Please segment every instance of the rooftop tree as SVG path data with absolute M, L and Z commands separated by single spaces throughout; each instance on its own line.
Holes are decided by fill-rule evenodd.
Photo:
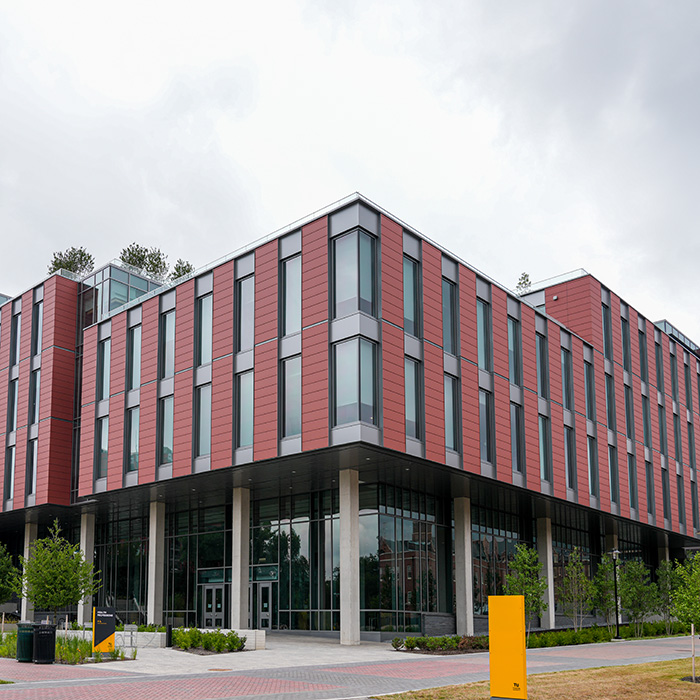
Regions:
M 82 276 L 86 275 L 92 271 L 94 266 L 94 257 L 83 247 L 78 248 L 72 247 L 64 251 L 58 251 L 53 253 L 53 257 L 48 267 L 48 273 L 51 274 L 61 269 L 67 270 L 77 275 Z

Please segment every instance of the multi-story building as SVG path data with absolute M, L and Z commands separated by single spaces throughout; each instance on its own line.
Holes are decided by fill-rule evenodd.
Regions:
M 115 262 L 83 279 L 57 273 L 0 307 L 0 434 L 5 446 L 3 507 L 0 536 L 17 555 L 56 518 L 100 571 L 103 583 L 96 602 L 113 605 L 123 621 L 338 632 L 343 643 L 404 632 L 455 629 L 463 634 L 484 625 L 489 594 L 499 593 L 517 542 L 536 545 L 549 586 L 544 628 L 557 625 L 555 592 L 568 553 L 578 546 L 591 572 L 607 550 L 652 566 L 699 543 L 694 426 L 700 421 L 700 351 L 668 323 L 653 323 L 583 271 L 518 297 L 360 195 L 354 195 L 174 283 L 160 285 Z

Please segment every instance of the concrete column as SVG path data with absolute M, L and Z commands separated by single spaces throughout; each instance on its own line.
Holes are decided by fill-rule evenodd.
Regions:
M 149 521 L 148 577 L 147 620 L 149 624 L 163 625 L 163 601 L 165 554 L 165 503 L 157 501 L 150 502 Z
M 545 629 L 554 629 L 555 625 L 555 605 L 554 588 L 553 557 L 551 517 L 541 517 L 537 519 L 537 548 L 539 561 L 542 566 L 541 575 L 547 582 L 547 588 L 543 596 L 544 601 L 547 603 L 547 609 L 543 614 L 541 620 L 541 626 Z
M 94 565 L 94 541 L 95 515 L 91 513 L 82 513 L 81 518 L 80 541 L 80 547 L 86 562 Z M 85 625 L 92 623 L 92 595 L 79 602 L 77 613 L 78 624 Z
M 30 546 L 37 538 L 38 530 L 38 524 L 34 522 L 25 522 L 24 543 L 24 548 L 23 555 L 25 559 L 29 559 L 31 551 Z M 34 621 L 34 608 L 32 603 L 24 596 L 21 601 L 21 620 L 26 621 Z
M 455 539 L 455 574 L 456 596 L 456 632 L 460 635 L 474 635 L 473 579 L 472 572 L 473 560 L 472 556 L 471 511 L 470 497 L 459 497 L 454 499 Z
M 342 470 L 339 474 L 340 548 L 340 641 L 342 645 L 360 645 L 360 596 L 359 533 L 359 473 L 354 470 Z
M 250 522 L 250 490 L 245 488 L 237 487 L 233 489 L 232 518 L 232 577 L 230 603 L 231 607 L 230 620 L 230 629 L 247 629 L 249 625 L 248 618 L 249 583 Z
M 669 547 L 668 542 L 668 535 L 664 533 L 663 537 L 663 541 L 658 547 L 658 562 L 667 561 L 670 559 Z

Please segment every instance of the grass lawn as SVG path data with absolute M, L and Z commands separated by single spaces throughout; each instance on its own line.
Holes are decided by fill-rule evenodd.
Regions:
M 681 677 L 691 676 L 691 659 L 642 664 L 528 675 L 528 700 L 567 700 L 571 698 L 578 700 L 680 700 L 700 698 L 700 684 L 680 681 Z M 488 680 L 476 683 L 444 687 L 386 696 L 392 700 L 489 700 L 490 696 Z M 696 674 L 700 677 L 700 663 L 696 663 Z

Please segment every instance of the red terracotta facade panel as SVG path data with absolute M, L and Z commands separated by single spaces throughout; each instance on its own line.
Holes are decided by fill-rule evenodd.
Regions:
M 278 278 L 279 274 L 278 257 L 278 241 L 274 240 L 256 249 L 255 254 L 255 344 L 262 343 L 277 337 L 279 325 L 278 316 Z
M 384 446 L 388 448 L 404 452 L 406 445 L 404 354 L 404 336 L 401 330 L 385 323 L 382 328 L 382 370 L 383 424 Z
M 327 217 L 323 218 L 304 226 L 302 230 L 302 297 L 302 327 L 308 327 L 328 319 L 329 301 L 328 258 L 328 240 Z
M 233 427 L 233 357 L 229 356 L 214 361 L 212 369 L 212 442 L 211 463 L 212 469 L 231 466 L 232 462 Z
M 213 326 L 212 355 L 214 359 L 231 354 L 234 349 L 234 262 L 230 261 L 217 267 L 213 271 L 213 297 L 212 308 Z
M 383 215 L 381 215 L 381 274 L 382 306 L 381 317 L 393 324 L 403 328 L 404 323 L 403 310 L 403 229 L 400 225 Z
M 277 342 L 271 342 L 255 347 L 254 400 L 254 459 L 265 459 L 276 457 L 278 453 L 278 376 Z
M 442 252 L 425 241 L 422 246 L 422 277 L 423 299 L 423 333 L 426 340 L 442 348 L 443 344 L 442 331 Z
M 177 287 L 177 299 L 175 315 L 175 341 L 174 366 L 176 374 L 194 366 L 194 336 L 195 314 L 195 281 L 191 279 Z
M 426 430 L 425 448 L 426 458 L 439 463 L 445 463 L 445 417 L 443 355 L 442 350 L 429 343 L 424 343 L 425 426 Z
M 329 369 L 328 346 L 328 324 L 322 324 L 303 330 L 302 335 L 302 450 L 309 450 L 327 447 L 329 443 Z

